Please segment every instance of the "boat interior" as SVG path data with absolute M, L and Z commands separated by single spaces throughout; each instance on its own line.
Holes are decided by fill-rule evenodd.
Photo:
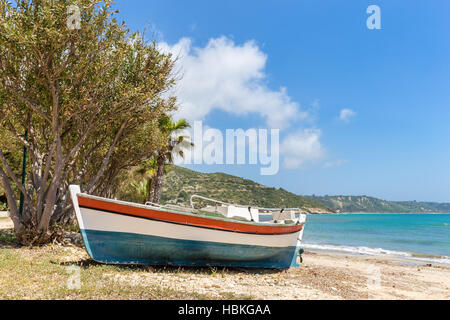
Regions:
M 298 208 L 266 208 L 244 205 L 240 205 L 228 203 L 198 195 L 193 195 L 190 199 L 190 207 L 173 204 L 162 204 L 164 205 L 148 202 L 145 204 L 148 206 L 152 206 L 167 210 L 209 216 L 257 223 L 278 224 L 296 224 L 305 223 L 306 215 L 302 214 L 302 210 Z

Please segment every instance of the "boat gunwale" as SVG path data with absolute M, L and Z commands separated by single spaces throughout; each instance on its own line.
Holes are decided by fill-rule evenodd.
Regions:
M 124 206 L 147 210 L 176 215 L 202 219 L 207 220 L 219 221 L 239 225 L 244 225 L 256 227 L 289 228 L 299 227 L 299 230 L 284 232 L 248 232 L 226 228 L 213 228 L 205 226 L 187 223 L 179 223 L 194 227 L 200 227 L 213 229 L 217 230 L 241 233 L 246 233 L 266 235 L 276 235 L 294 233 L 301 231 L 304 227 L 304 223 L 278 224 L 263 222 L 256 222 L 237 220 L 224 217 L 224 218 L 186 212 L 174 211 L 161 207 L 152 206 L 112 199 L 105 198 L 82 193 L 77 193 L 77 197 Z M 173 221 L 142 216 L 124 212 L 119 212 L 112 210 L 87 206 L 79 203 L 79 207 L 108 212 L 114 214 L 120 214 L 132 217 L 155 220 L 170 223 L 177 223 Z

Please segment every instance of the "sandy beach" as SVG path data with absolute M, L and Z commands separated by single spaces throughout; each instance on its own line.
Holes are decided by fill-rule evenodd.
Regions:
M 436 266 L 424 264 L 412 265 L 408 262 L 381 257 L 353 256 L 330 253 L 305 252 L 303 267 L 280 272 L 263 271 L 259 272 L 244 271 L 238 272 L 225 272 L 224 276 L 208 277 L 202 275 L 190 274 L 182 278 L 178 275 L 161 273 L 156 271 L 152 276 L 146 277 L 146 281 L 160 281 L 170 288 L 196 291 L 200 293 L 209 295 L 213 298 L 222 298 L 220 291 L 232 292 L 236 295 L 247 296 L 252 299 L 288 299 L 303 300 L 330 299 L 334 300 L 353 299 L 450 299 L 450 268 L 445 266 Z
M 7 212 L 0 212 L 0 229 L 10 229 L 14 227 L 12 220 L 8 217 Z
M 82 246 L 47 246 L 39 248 L 24 248 L 2 244 L 0 248 L 0 299 L 91 299 L 251 299 L 255 300 L 270 299 L 316 300 L 321 299 L 450 299 L 450 266 L 411 261 L 382 256 L 349 255 L 329 252 L 305 252 L 302 267 L 290 269 L 286 271 L 266 270 L 206 268 L 148 267 L 105 266 L 92 261 Z M 65 268 L 72 265 L 77 266 L 88 265 L 82 268 L 82 278 L 83 284 L 79 292 L 64 288 L 68 276 Z M 1 218 L 0 227 L 4 233 L 12 225 L 10 219 Z M 34 265 L 48 266 L 37 270 Z M 115 288 L 111 293 L 105 287 Z

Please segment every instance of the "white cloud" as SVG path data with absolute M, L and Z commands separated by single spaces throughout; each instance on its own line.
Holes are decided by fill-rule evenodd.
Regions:
M 262 52 L 255 42 L 249 41 L 241 45 L 236 44 L 231 40 L 225 37 L 211 39 L 205 47 L 193 47 L 192 42 L 189 38 L 183 38 L 173 45 L 162 42 L 159 46 L 163 51 L 173 53 L 178 59 L 176 66 L 181 76 L 175 93 L 179 99 L 181 108 L 176 116 L 186 118 L 191 121 L 202 119 L 214 109 L 220 110 L 237 115 L 257 114 L 264 118 L 268 126 L 272 128 L 286 128 L 295 121 L 307 118 L 308 113 L 301 110 L 299 104 L 291 99 L 287 93 L 286 87 L 276 90 L 270 89 L 266 84 L 266 76 L 265 69 L 268 56 Z
M 212 39 L 203 47 L 194 47 L 190 38 L 183 38 L 173 45 L 161 41 L 159 46 L 162 51 L 171 53 L 178 59 L 176 63 L 176 71 L 180 77 L 174 94 L 178 97 L 180 104 L 180 109 L 174 117 L 178 118 L 185 117 L 192 123 L 196 120 L 203 120 L 212 110 L 219 110 L 236 115 L 258 115 L 262 117 L 269 128 L 286 129 L 302 120 L 306 120 L 310 125 L 315 122 L 320 106 L 319 99 L 313 100 L 308 109 L 301 109 L 299 104 L 291 99 L 285 87 L 274 90 L 268 87 L 266 71 L 267 56 L 254 41 L 248 41 L 243 44 L 237 44 L 225 37 Z M 280 154 L 286 168 L 293 169 L 321 160 L 327 154 L 321 143 L 321 129 L 302 129 L 286 135 L 280 146 Z M 201 159 L 201 149 L 198 145 L 186 153 L 188 158 L 192 152 L 194 159 Z M 234 127 L 231 123 L 229 128 Z
M 344 121 L 345 122 L 349 122 L 351 118 L 355 116 L 356 114 L 357 113 L 350 109 L 342 109 L 339 116 L 340 120 Z
M 325 169 L 326 168 L 339 167 L 349 162 L 347 160 L 337 159 L 339 160 L 329 161 L 324 164 Z
M 306 163 L 320 160 L 325 155 L 325 151 L 320 141 L 321 134 L 321 130 L 317 129 L 303 129 L 287 136 L 281 144 L 280 151 L 284 158 L 284 165 L 289 169 L 294 169 L 300 167 Z

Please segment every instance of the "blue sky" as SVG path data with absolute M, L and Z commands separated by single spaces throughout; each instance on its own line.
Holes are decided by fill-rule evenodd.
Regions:
M 191 165 L 192 169 L 207 172 L 221 171 L 251 179 L 270 186 L 280 187 L 298 194 L 335 195 L 339 194 L 368 195 L 390 200 L 410 200 L 450 202 L 450 4 L 447 0 L 420 1 L 338 1 L 332 0 L 260 1 L 160 1 L 116 0 L 115 5 L 120 11 L 119 17 L 133 30 L 142 30 L 147 26 L 156 39 L 167 47 L 188 56 L 183 62 L 188 70 L 186 79 L 180 83 L 181 97 L 192 106 L 186 113 L 204 121 L 205 125 L 223 130 L 227 128 L 260 128 L 281 126 L 281 144 L 288 137 L 297 135 L 299 144 L 306 131 L 317 139 L 310 145 L 301 144 L 300 149 L 305 147 L 305 158 L 294 168 L 281 164 L 279 174 L 272 176 L 260 176 L 259 167 L 250 165 Z M 378 5 L 381 10 L 381 30 L 369 30 L 366 25 L 368 5 Z M 218 79 L 219 88 L 198 85 L 203 77 Z M 344 108 L 355 113 L 345 121 L 339 117 Z M 282 157 L 304 157 L 287 148 Z M 229 58 L 231 65 L 222 70 L 213 68 Z M 238 82 L 236 88 L 219 92 L 225 86 Z M 292 108 L 301 116 L 291 116 Z M 239 65 L 233 70 L 234 60 Z M 240 91 L 246 91 L 240 99 Z

